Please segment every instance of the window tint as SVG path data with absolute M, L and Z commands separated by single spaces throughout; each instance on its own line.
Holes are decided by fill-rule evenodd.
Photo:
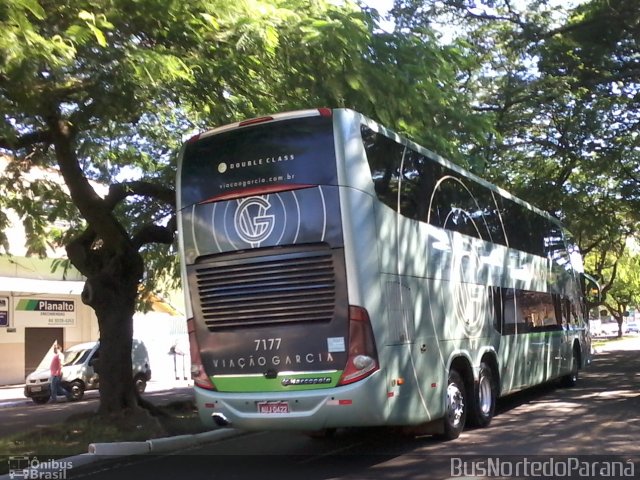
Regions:
M 488 187 L 449 168 L 362 125 L 361 132 L 377 195 L 381 201 L 406 217 L 429 223 L 435 226 L 552 259 L 566 268 L 571 268 L 570 261 L 561 227 L 554 221 L 535 212 L 526 206 L 500 194 Z M 398 205 L 398 188 L 400 192 Z
M 397 201 L 399 178 L 399 173 L 404 147 L 393 140 L 383 135 L 379 134 L 368 128 L 363 126 L 361 130 L 362 137 L 376 192 L 378 199 L 388 206 L 395 210 L 397 209 Z
M 285 184 L 336 185 L 337 179 L 332 119 L 328 117 L 312 116 L 264 123 L 217 133 L 186 144 L 182 161 L 181 180 L 181 202 L 184 207 L 236 190 Z
M 525 320 L 527 330 L 530 332 L 539 331 L 556 330 L 561 328 L 561 318 L 558 317 L 552 294 L 547 293 L 526 291 L 518 291 L 516 302 Z
M 494 328 L 504 335 L 510 335 L 562 329 L 568 314 L 568 301 L 561 305 L 559 296 L 548 293 L 494 287 L 493 291 L 495 311 Z
M 63 364 L 64 366 L 84 363 L 84 362 L 90 353 L 92 349 L 87 349 L 85 350 L 76 350 L 68 351 L 64 353 L 64 359 Z
M 502 313 L 502 335 L 509 335 L 528 331 L 524 314 L 521 309 L 521 305 L 518 299 L 518 291 L 513 289 L 505 289 L 501 289 Z

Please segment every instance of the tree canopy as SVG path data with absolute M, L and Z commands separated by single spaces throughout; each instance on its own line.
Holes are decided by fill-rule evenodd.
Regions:
M 141 289 L 156 290 L 162 281 L 177 284 L 176 259 L 171 252 L 175 234 L 174 178 L 176 153 L 185 133 L 275 111 L 322 106 L 353 107 L 462 161 L 459 146 L 473 141 L 484 129 L 482 116 L 471 110 L 466 91 L 458 88 L 458 79 L 467 62 L 457 49 L 439 45 L 427 37 L 383 32 L 377 28 L 377 12 L 348 3 L 337 5 L 326 1 L 282 0 L 247 0 L 231 3 L 222 1 L 130 0 L 89 1 L 9 0 L 0 7 L 0 148 L 13 158 L 0 180 L 0 232 L 7 226 L 6 207 L 15 210 L 26 224 L 30 254 L 44 255 L 46 243 L 65 246 L 69 259 L 87 279 L 82 297 L 97 313 L 101 343 L 101 413 L 109 415 L 138 409 L 133 387 L 129 380 L 132 318 Z M 49 179 L 25 182 L 20 174 L 34 167 L 50 168 L 61 173 L 64 185 Z M 55 221 L 63 221 L 66 229 L 51 229 Z
M 474 108 L 490 115 L 492 127 L 485 142 L 476 146 L 475 154 L 485 162 L 484 176 L 561 219 L 575 235 L 584 254 L 594 256 L 590 263 L 603 284 L 608 284 L 615 273 L 596 258 L 619 259 L 627 238 L 638 232 L 638 169 L 640 165 L 640 137 L 637 132 L 640 118 L 640 44 L 640 13 L 634 0 L 594 0 L 581 2 L 574 6 L 543 0 L 516 4 L 508 0 L 481 2 L 469 0 L 396 0 L 394 11 L 402 27 L 413 31 L 432 26 L 446 32 L 456 31 L 452 41 L 462 46 L 465 58 L 476 58 L 476 69 L 471 76 Z

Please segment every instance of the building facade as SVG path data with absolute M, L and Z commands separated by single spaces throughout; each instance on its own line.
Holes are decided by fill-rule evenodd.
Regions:
M 1 255 L 0 260 L 0 385 L 23 383 L 25 376 L 36 368 L 43 357 L 55 342 L 64 348 L 74 344 L 97 339 L 99 335 L 97 321 L 92 309 L 82 303 L 80 296 L 84 283 L 78 274 L 63 273 L 52 268 L 52 260 Z

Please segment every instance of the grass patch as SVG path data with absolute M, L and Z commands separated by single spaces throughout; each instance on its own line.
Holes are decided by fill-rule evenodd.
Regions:
M 211 430 L 203 425 L 198 414 L 197 407 L 192 400 L 174 402 L 166 405 L 161 408 L 166 415 L 158 417 L 159 421 L 166 432 L 167 436 L 172 436 L 200 433 Z
M 602 338 L 592 339 L 592 348 L 596 348 L 604 346 L 609 344 L 616 343 L 626 340 L 626 337 L 622 336 L 624 337 L 612 337 Z
M 155 438 L 198 433 L 207 431 L 199 419 L 196 407 L 192 400 L 171 403 L 158 408 L 159 415 L 153 417 L 146 412 L 123 422 L 112 421 L 106 422 L 92 413 L 84 413 L 70 416 L 62 423 L 0 438 L 0 458 L 15 456 L 37 457 L 44 461 L 48 458 L 61 458 L 88 452 L 89 443 L 106 443 L 126 441 L 144 441 Z M 8 461 L 0 461 L 0 474 L 8 473 Z

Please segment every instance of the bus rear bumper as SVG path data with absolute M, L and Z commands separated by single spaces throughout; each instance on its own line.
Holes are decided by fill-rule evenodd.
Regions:
M 234 393 L 211 391 L 194 386 L 196 400 L 201 421 L 210 428 L 214 428 L 227 426 L 247 430 L 317 430 L 327 428 L 376 426 L 385 424 L 387 393 L 381 372 L 377 372 L 368 378 L 350 385 L 326 389 L 285 392 L 247 393 Z

